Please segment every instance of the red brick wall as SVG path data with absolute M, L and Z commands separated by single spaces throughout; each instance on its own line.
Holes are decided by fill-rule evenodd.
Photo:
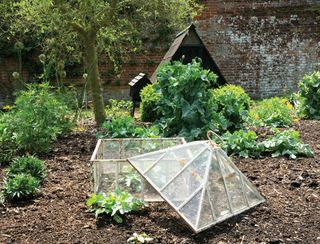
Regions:
M 144 54 L 133 54 L 126 56 L 123 60 L 123 64 L 122 64 L 119 76 L 110 76 L 110 70 L 112 70 L 112 66 L 104 62 L 103 58 L 100 60 L 99 67 L 101 78 L 104 84 L 110 84 L 122 86 L 123 85 L 127 86 L 130 81 L 141 72 L 147 74 L 150 78 L 153 73 L 162 59 L 166 51 L 165 50 L 158 49 L 154 51 L 148 51 Z
M 320 14 L 315 9 L 320 9 L 320 0 L 314 0 L 269 1 L 263 0 L 230 0 L 226 1 L 216 0 L 204 0 L 205 9 L 196 21 L 199 32 L 226 79 L 231 83 L 240 84 L 254 97 L 258 98 L 284 94 L 297 88 L 297 83 L 305 73 L 309 73 L 316 69 L 317 65 L 320 61 Z
M 297 83 L 305 73 L 309 73 L 316 69 L 317 65 L 320 61 L 320 15 L 315 8 L 320 9 L 320 0 L 314 0 L 210 0 L 204 0 L 203 3 L 205 7 L 203 12 L 197 19 L 196 23 L 200 35 L 203 39 L 221 71 L 229 82 L 242 85 L 252 96 L 258 98 L 276 95 L 281 95 L 297 88 Z M 150 77 L 167 50 L 156 50 L 143 55 L 130 55 L 126 58 L 119 78 L 108 75 L 111 67 L 101 59 L 99 64 L 102 80 L 105 85 L 109 84 L 126 86 L 131 79 L 141 72 L 146 73 Z M 12 81 L 11 73 L 17 70 L 17 65 L 10 60 L 0 64 L 0 84 L 5 82 Z M 69 80 L 81 80 L 81 77 L 73 77 Z
M 0 61 L 0 110 L 3 105 L 8 104 L 10 103 L 12 98 L 14 87 L 18 87 L 18 85 L 16 81 L 14 81 L 12 74 L 14 72 L 18 72 L 19 70 L 18 63 L 16 59 L 14 58 L 1 58 Z M 25 69 L 23 69 L 23 76 L 26 81 L 29 77 L 28 71 Z

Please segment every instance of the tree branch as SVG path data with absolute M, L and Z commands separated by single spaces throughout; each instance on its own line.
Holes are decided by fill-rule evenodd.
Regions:
M 86 36 L 86 32 L 84 28 L 79 24 L 75 23 L 70 23 L 71 27 L 81 36 L 84 37 Z

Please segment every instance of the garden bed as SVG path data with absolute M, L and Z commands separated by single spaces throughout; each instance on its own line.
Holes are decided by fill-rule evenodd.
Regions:
M 0 243 L 84 243 L 88 242 L 101 243 L 126 243 L 127 238 L 135 232 L 140 233 L 145 232 L 153 237 L 156 243 L 215 243 L 266 242 L 275 243 L 286 242 L 315 243 L 320 240 L 319 228 L 320 210 L 320 121 L 301 121 L 297 129 L 300 131 L 302 140 L 313 148 L 315 154 L 315 158 L 298 158 L 294 160 L 283 158 L 245 159 L 235 157 L 235 162 L 240 169 L 253 183 L 266 199 L 265 203 L 250 211 L 215 226 L 197 235 L 193 234 L 173 210 L 165 203 L 152 203 L 140 213 L 128 215 L 124 224 L 104 223 L 97 224 L 93 215 L 86 212 L 85 202 L 90 192 L 91 169 L 89 160 L 96 144 L 95 131 L 73 133 L 69 136 L 61 139 L 54 146 L 51 154 L 43 157 L 49 169 L 49 175 L 43 186 L 41 196 L 35 200 L 27 203 L 22 202 L 14 205 L 8 204 L 4 207 L 0 206 Z M 0 176 L 3 181 L 3 168 L 1 168 Z

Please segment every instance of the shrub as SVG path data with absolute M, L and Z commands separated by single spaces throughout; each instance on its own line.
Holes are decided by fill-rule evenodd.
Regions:
M 136 211 L 140 209 L 144 205 L 143 201 L 136 199 L 130 194 L 128 192 L 124 192 L 117 190 L 114 192 L 112 192 L 107 195 L 103 194 L 92 194 L 86 203 L 87 207 L 88 207 L 90 212 L 94 212 L 96 218 L 97 218 L 104 214 L 111 217 L 115 222 L 120 223 L 124 222 L 121 216 L 132 211 Z
M 261 157 L 261 154 L 264 150 L 264 146 L 260 143 L 257 140 L 257 136 L 255 132 L 250 130 L 247 131 L 243 130 L 238 130 L 240 131 L 236 131 L 232 134 L 229 132 L 225 133 L 222 137 L 223 143 L 222 142 L 222 147 L 227 153 L 228 154 L 236 154 L 242 157 L 246 158 L 251 157 L 255 158 L 257 157 Z
M 99 133 L 98 136 L 100 138 L 118 138 L 139 137 L 145 138 L 148 137 L 152 137 L 150 138 L 158 137 L 159 133 L 159 131 L 157 127 L 156 126 L 146 127 L 134 124 L 134 119 L 131 117 L 127 116 L 125 117 L 120 117 L 107 121 L 103 123 L 102 128 L 104 131 L 103 133 Z
M 18 149 L 30 152 L 30 153 L 49 152 L 51 144 L 59 135 L 69 132 L 74 123 L 71 119 L 71 112 L 66 105 L 56 97 L 54 93 L 50 91 L 49 83 L 44 84 L 36 85 L 28 85 L 28 90 L 20 92 L 15 102 L 15 108 L 10 112 L 8 114 L 6 121 L 1 125 L 0 132 L 2 137 L 4 132 L 6 133 L 6 137 L 11 138 Z
M 311 157 L 313 156 L 313 152 L 308 144 L 303 144 L 300 139 L 300 135 L 299 132 L 292 129 L 291 129 L 283 131 L 275 130 L 274 131 L 274 136 L 269 138 L 266 140 L 262 142 L 264 147 L 265 147 L 265 151 L 271 153 L 272 157 L 284 156 L 288 156 L 289 158 L 294 159 L 296 158 L 296 155 L 306 156 L 307 157 Z
M 120 100 L 110 99 L 109 101 L 110 105 L 107 105 L 106 108 L 106 117 L 110 118 L 127 117 L 131 115 L 132 107 L 132 102 L 130 101 Z
M 320 119 L 320 71 L 316 72 L 312 73 L 314 74 L 304 76 L 304 77 L 299 83 L 299 88 L 303 101 L 302 105 L 303 113 L 307 118 L 316 119 Z
M 44 162 L 33 156 L 21 156 L 23 157 L 18 157 L 14 159 L 12 163 L 10 165 L 7 172 L 7 177 L 11 178 L 15 176 L 17 174 L 29 174 L 34 177 L 40 182 L 41 182 L 45 179 L 46 175 L 46 167 L 44 163 Z
M 38 180 L 34 177 L 28 174 L 18 174 L 11 177 L 9 178 L 5 181 L 3 191 L 5 198 L 9 200 L 18 200 L 23 199 L 30 198 L 34 196 L 39 192 L 39 188 L 40 184 Z
M 227 85 L 220 88 L 211 90 L 210 92 L 211 96 L 209 102 L 210 106 L 212 110 L 211 114 L 212 118 L 212 123 L 215 130 L 221 132 L 229 130 L 233 131 L 242 128 L 247 116 L 250 103 L 250 98 L 246 92 L 240 86 L 232 85 Z
M 195 59 L 190 63 L 185 65 L 178 61 L 163 65 L 159 70 L 157 74 L 157 81 L 155 88 L 160 91 L 161 96 L 158 104 L 157 111 L 159 118 L 159 122 L 164 132 L 164 136 L 168 137 L 176 135 L 182 136 L 189 140 L 197 139 L 204 137 L 210 123 L 211 117 L 210 110 L 208 105 L 209 95 L 208 89 L 212 87 L 216 84 L 217 76 L 213 73 L 202 68 L 201 63 Z
M 282 127 L 286 127 L 291 126 L 293 122 L 298 121 L 297 114 L 293 106 L 286 98 L 281 98 L 276 97 L 272 98 L 266 99 L 256 103 L 251 109 L 249 113 L 248 123 L 253 125 L 262 126 Z
M 154 85 L 148 85 L 142 89 L 140 94 L 141 96 L 140 111 L 141 117 L 141 121 L 148 122 L 153 122 L 158 119 L 157 112 L 157 108 L 160 98 L 160 93 L 157 92 Z

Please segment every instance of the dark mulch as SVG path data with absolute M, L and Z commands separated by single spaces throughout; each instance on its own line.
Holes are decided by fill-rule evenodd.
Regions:
M 152 203 L 144 212 L 128 216 L 125 223 L 121 225 L 116 225 L 112 223 L 97 224 L 93 216 L 86 212 L 85 202 L 90 192 L 90 182 L 91 178 L 89 158 L 94 148 L 96 140 L 93 133 L 85 132 L 72 134 L 65 138 L 60 139 L 58 143 L 54 145 L 51 155 L 43 157 L 49 169 L 49 176 L 42 189 L 42 194 L 34 200 L 28 203 L 8 204 L 0 208 L 0 243 L 126 243 L 127 238 L 134 232 L 145 232 L 154 237 L 156 243 L 252 243 L 258 242 L 275 243 L 313 243 L 320 242 L 320 192 L 319 188 L 320 180 L 320 121 L 302 121 L 298 127 L 305 142 L 310 144 L 315 152 L 315 158 L 299 158 L 295 160 L 290 160 L 283 158 L 243 159 L 236 158 L 235 162 L 244 174 L 248 176 L 257 187 L 267 201 L 255 209 L 217 225 L 197 235 L 193 234 L 184 224 L 182 220 L 164 203 Z

